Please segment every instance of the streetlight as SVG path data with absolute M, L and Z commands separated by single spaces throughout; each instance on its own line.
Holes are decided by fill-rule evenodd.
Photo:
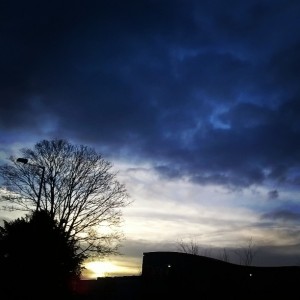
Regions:
M 42 186 L 44 179 L 45 168 L 44 166 L 28 163 L 28 159 L 24 158 L 19 158 L 18 157 L 17 162 L 22 162 L 20 163 L 26 164 L 37 167 L 42 169 L 42 173 L 40 183 L 38 197 L 37 205 L 36 210 L 37 212 L 40 208 L 41 194 Z

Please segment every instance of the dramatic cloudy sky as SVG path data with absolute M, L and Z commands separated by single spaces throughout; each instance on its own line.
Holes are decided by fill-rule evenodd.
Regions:
M 251 237 L 258 248 L 254 263 L 258 265 L 300 264 L 300 18 L 300 2 L 295 0 L 203 1 L 192 0 L 80 1 L 0 1 L 0 157 L 2 162 L 21 147 L 30 146 L 43 139 L 64 138 L 76 143 L 93 147 L 111 161 L 119 172 L 119 180 L 125 183 L 133 201 L 132 205 L 124 210 L 124 230 L 127 238 L 122 249 L 123 256 L 118 258 L 118 265 L 124 269 L 132 266 L 131 273 L 141 269 L 142 252 L 167 250 L 176 251 L 177 240 L 195 241 L 206 249 L 242 247 Z

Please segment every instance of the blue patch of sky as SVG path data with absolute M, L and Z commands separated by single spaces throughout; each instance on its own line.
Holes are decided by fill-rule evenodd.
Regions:
M 224 106 L 219 106 L 215 108 L 209 119 L 210 122 L 213 127 L 217 129 L 222 129 L 227 130 L 231 129 L 231 125 L 230 124 L 225 122 L 220 119 L 220 116 L 225 113 L 228 112 L 229 108 Z

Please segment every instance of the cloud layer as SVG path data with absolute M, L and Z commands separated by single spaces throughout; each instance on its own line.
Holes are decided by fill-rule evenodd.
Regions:
M 192 180 L 201 184 L 213 183 L 235 186 L 246 186 L 262 183 L 269 179 L 298 185 L 300 116 L 299 93 L 299 21 L 298 14 L 300 7 L 295 1 L 252 1 L 245 3 L 240 2 L 206 1 L 129 1 L 51 2 L 44 3 L 19 1 L 17 5 L 7 2 L 1 10 L 1 20 L 3 31 L 1 35 L 1 64 L 2 74 L 0 90 L 2 102 L 0 127 L 4 141 L 16 134 L 30 133 L 39 136 L 62 136 L 79 140 L 83 143 L 101 144 L 108 154 L 133 156 L 137 159 L 154 161 L 158 171 L 169 177 L 188 176 Z

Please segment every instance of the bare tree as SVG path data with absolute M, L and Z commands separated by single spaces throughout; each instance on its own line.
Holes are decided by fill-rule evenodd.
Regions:
M 43 140 L 35 145 L 33 149 L 25 148 L 20 150 L 21 155 L 30 163 L 24 164 L 17 161 L 15 157 L 9 157 L 10 163 L 0 167 L 0 175 L 4 180 L 3 187 L 7 190 L 1 199 L 4 209 L 31 211 L 38 208 L 49 212 L 52 217 L 58 221 L 60 227 L 64 229 L 70 237 L 75 238 L 80 243 L 82 252 L 103 257 L 110 254 L 116 254 L 123 236 L 120 230 L 122 213 L 120 209 L 131 204 L 125 186 L 116 180 L 117 173 L 112 171 L 112 165 L 93 149 L 82 145 L 74 145 L 65 140 L 50 140 Z M 41 178 L 41 165 L 44 171 L 43 178 Z
M 200 247 L 198 243 L 196 241 L 192 240 L 188 241 L 190 242 L 185 242 L 182 240 L 181 240 L 177 242 L 177 247 L 178 251 L 189 254 L 198 255 L 200 255 L 210 257 L 212 256 L 212 249 L 210 248 L 206 248 Z
M 225 248 L 224 247 L 221 251 L 220 256 L 219 254 L 219 259 L 225 262 L 229 262 L 230 261 L 227 249 Z
M 178 251 L 189 254 L 198 255 L 200 255 L 200 248 L 198 244 L 193 240 L 188 241 L 190 242 L 184 242 L 183 240 L 179 240 L 177 244 Z
M 254 245 L 252 237 L 250 237 L 247 241 L 247 245 L 245 246 L 235 250 L 234 252 L 239 258 L 240 263 L 241 265 L 250 266 L 252 265 L 254 257 L 255 257 L 257 250 Z
M 230 262 L 230 256 L 228 251 L 225 247 L 220 251 L 218 256 L 213 254 L 212 248 L 200 247 L 198 243 L 193 240 L 186 242 L 182 240 L 177 242 L 177 247 L 178 251 L 189 254 L 206 256 L 207 257 L 218 257 L 219 260 L 226 262 Z M 252 237 L 247 240 L 246 245 L 231 251 L 236 255 L 237 255 L 239 259 L 239 264 L 247 266 L 251 266 L 254 258 L 257 252 Z

